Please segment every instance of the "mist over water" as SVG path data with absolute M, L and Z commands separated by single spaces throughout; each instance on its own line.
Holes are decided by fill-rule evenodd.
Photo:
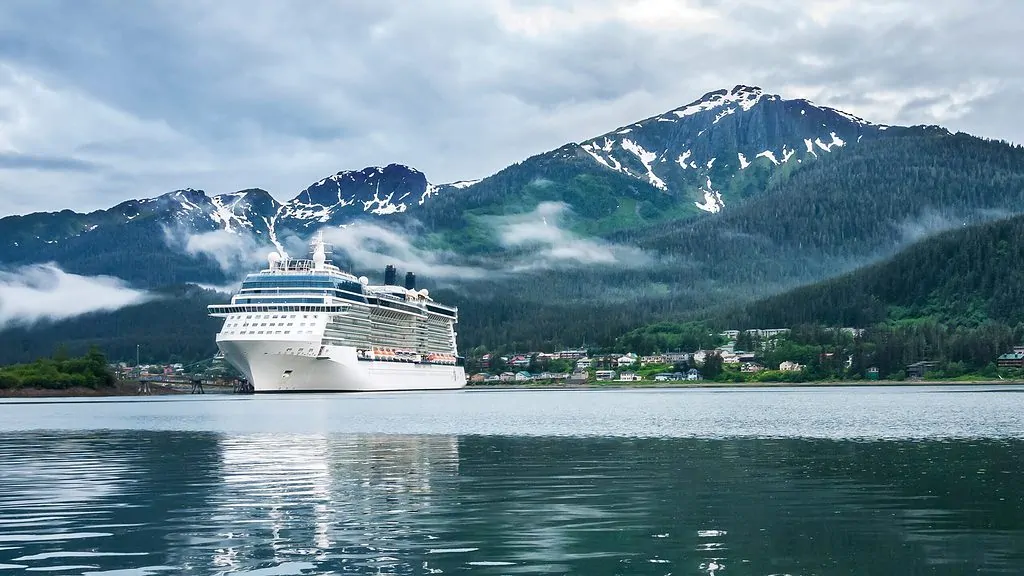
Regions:
M 709 391 L 495 392 L 106 401 L 0 402 L 0 573 L 121 574 L 524 574 L 528 573 L 765 575 L 772 574 L 1019 574 L 1024 572 L 1024 422 L 1024 390 L 1009 387 L 997 390 L 921 388 Z

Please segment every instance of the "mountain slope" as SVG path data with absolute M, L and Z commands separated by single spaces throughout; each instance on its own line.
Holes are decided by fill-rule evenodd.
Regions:
M 830 280 L 797 289 L 751 304 L 728 320 L 744 327 L 784 326 L 811 323 L 839 326 L 864 326 L 891 320 L 928 319 L 951 324 L 977 325 L 990 320 L 1014 326 L 1024 322 L 1024 309 L 1019 305 L 1024 299 L 1024 215 L 1008 219 L 965 227 L 922 240 L 885 261 Z
M 580 228 L 585 231 L 607 232 L 699 215 L 700 211 L 715 213 L 757 195 L 771 183 L 805 163 L 817 160 L 841 148 L 886 135 L 888 127 L 874 125 L 857 117 L 803 100 L 790 100 L 764 93 L 759 87 L 742 86 L 711 92 L 685 106 L 609 132 L 578 144 L 572 143 L 514 164 L 466 189 L 444 195 L 425 207 L 420 216 L 431 228 L 455 228 L 471 224 L 461 213 L 500 214 L 530 209 L 540 200 L 566 201 L 589 224 Z
M 114 275 L 150 289 L 190 282 L 218 285 L 237 279 L 242 267 L 229 274 L 215 259 L 223 242 L 237 240 L 253 254 L 325 226 L 337 226 L 363 219 L 400 229 L 397 257 L 407 259 L 432 293 L 461 307 L 460 345 L 515 343 L 519 349 L 611 341 L 625 330 L 653 321 L 692 318 L 833 276 L 890 255 L 919 236 L 964 223 L 980 222 L 1015 213 L 1024 201 L 1024 149 L 934 127 L 885 127 L 801 100 L 785 100 L 746 86 L 711 93 L 684 107 L 516 163 L 481 181 L 435 186 L 420 171 L 398 165 L 343 172 L 318 181 L 284 204 L 258 189 L 210 197 L 191 188 L 85 215 L 68 211 L 0 219 L 0 261 L 7 265 L 54 261 L 70 273 Z M 387 258 L 365 270 L 348 261 L 355 273 L 379 274 Z M 191 250 L 188 241 L 206 240 L 211 250 Z M 545 202 L 559 203 L 558 222 Z M 196 333 L 196 341 L 210 342 L 213 334 Z
M 727 198 L 743 199 L 762 187 L 765 168 L 807 161 L 862 138 L 875 136 L 885 129 L 851 115 L 828 108 L 816 106 L 805 100 L 785 100 L 777 95 L 765 94 L 760 88 L 740 85 L 732 89 L 711 92 L 683 107 L 618 129 L 581 144 L 581 149 L 607 168 L 648 182 L 660 190 L 686 195 L 696 193 L 695 207 L 708 212 L 717 212 L 723 209 Z

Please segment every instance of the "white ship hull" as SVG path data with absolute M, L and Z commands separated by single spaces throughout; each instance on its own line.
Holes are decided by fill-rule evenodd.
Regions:
M 304 342 L 293 340 L 218 339 L 218 345 L 226 360 L 246 376 L 256 392 L 351 392 L 459 389 L 466 385 L 465 370 L 460 366 L 436 364 L 358 360 L 355 347 L 329 346 L 317 350 L 313 342 Z M 315 350 L 313 354 L 300 355 L 293 352 L 301 347 L 307 350 Z

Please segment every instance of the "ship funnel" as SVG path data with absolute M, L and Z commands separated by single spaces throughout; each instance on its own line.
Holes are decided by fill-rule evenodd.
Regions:
M 415 290 L 416 286 L 416 280 L 414 272 L 407 272 L 405 279 L 405 288 L 408 290 Z
M 394 265 L 387 265 L 385 269 L 384 278 L 384 285 L 396 285 L 397 281 L 397 271 Z

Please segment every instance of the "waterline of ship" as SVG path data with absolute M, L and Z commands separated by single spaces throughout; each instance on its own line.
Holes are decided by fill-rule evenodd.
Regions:
M 225 318 L 216 343 L 227 361 L 248 378 L 256 392 L 295 392 L 437 390 L 462 388 L 467 382 L 456 344 L 457 308 L 434 301 L 427 290 L 416 290 L 414 274 L 408 272 L 403 286 L 397 285 L 395 268 L 387 266 L 383 285 L 370 285 L 366 277 L 355 277 L 330 262 L 330 248 L 319 233 L 312 241 L 310 259 L 294 259 L 274 251 L 268 255 L 268 268 L 248 275 L 229 304 L 209 306 L 210 316 Z

